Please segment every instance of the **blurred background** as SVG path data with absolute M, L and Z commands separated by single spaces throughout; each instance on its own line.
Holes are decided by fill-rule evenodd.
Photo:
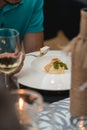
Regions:
M 80 9 L 83 8 L 87 7 L 87 0 L 44 0 L 45 4 L 44 5 L 44 12 L 45 18 L 44 25 L 45 29 L 44 32 L 45 36 L 44 37 L 45 41 L 53 38 L 57 36 L 58 36 L 58 32 L 62 31 L 63 35 L 64 36 L 70 40 L 74 37 L 79 33 L 80 16 Z

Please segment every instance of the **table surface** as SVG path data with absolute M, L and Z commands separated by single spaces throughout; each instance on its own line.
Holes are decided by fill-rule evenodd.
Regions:
M 40 120 L 39 125 L 40 123 L 39 127 L 40 125 L 40 130 L 54 130 L 52 129 L 57 130 L 71 130 L 70 119 L 70 113 L 69 108 L 70 98 L 66 98 L 66 99 L 55 102 L 48 105 L 48 109 L 47 107 L 45 110 L 40 113 Z
M 71 130 L 70 121 L 69 102 L 70 104 L 69 91 L 44 91 L 33 89 L 34 90 L 38 92 L 43 96 L 44 102 L 44 103 L 48 105 L 44 105 L 46 106 L 42 112 L 40 112 L 40 119 L 39 124 L 40 130 L 54 130 L 52 129 L 57 130 Z M 30 90 L 32 89 L 28 87 L 28 88 L 26 86 L 20 85 L 20 88 L 27 89 L 31 89 Z
M 51 103 L 64 99 L 69 97 L 69 90 L 59 91 L 48 91 L 44 90 L 34 89 L 33 88 L 24 86 L 20 84 L 20 88 L 22 89 L 26 89 L 30 90 L 28 89 L 33 90 L 38 92 L 42 95 L 44 102 Z

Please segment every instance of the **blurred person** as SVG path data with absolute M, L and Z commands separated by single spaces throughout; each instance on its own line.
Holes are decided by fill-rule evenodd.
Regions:
M 20 35 L 20 39 L 21 43 L 23 43 L 25 53 L 33 52 L 34 51 L 38 51 L 43 45 L 43 28 L 44 30 L 43 23 L 44 18 L 43 13 L 43 4 L 44 4 L 43 0 L 12 0 L 0 0 L 0 28 L 13 28 L 19 31 Z M 21 69 L 23 65 L 24 57 L 25 59 L 25 55 L 24 53 L 22 62 L 21 64 L 15 73 L 19 72 Z
M 18 118 L 15 110 L 14 103 L 11 96 L 10 92 L 6 89 L 2 88 L 0 88 L 0 130 L 23 130 L 22 126 L 19 124 Z
M 13 28 L 19 31 L 20 35 L 20 39 L 22 43 L 23 40 L 24 48 L 26 53 L 33 51 L 39 50 L 40 48 L 41 46 L 42 48 L 43 42 L 43 0 L 33 0 L 33 3 L 32 0 L 0 0 L 0 28 Z

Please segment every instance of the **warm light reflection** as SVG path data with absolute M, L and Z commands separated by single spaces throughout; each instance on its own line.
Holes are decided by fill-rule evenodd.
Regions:
M 19 98 L 19 110 L 22 110 L 24 106 L 24 100 L 21 98 Z
M 80 121 L 79 126 L 79 130 L 85 130 L 84 123 L 84 121 Z

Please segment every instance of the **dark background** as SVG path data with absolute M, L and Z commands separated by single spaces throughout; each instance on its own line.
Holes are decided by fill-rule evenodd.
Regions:
M 79 31 L 80 17 L 80 9 L 87 7 L 86 0 L 44 0 L 44 18 L 45 16 L 44 25 L 44 29 L 45 27 L 44 34 L 44 38 L 45 40 L 55 37 L 58 31 L 59 30 L 63 30 L 66 36 L 70 39 L 71 39 L 77 35 Z

